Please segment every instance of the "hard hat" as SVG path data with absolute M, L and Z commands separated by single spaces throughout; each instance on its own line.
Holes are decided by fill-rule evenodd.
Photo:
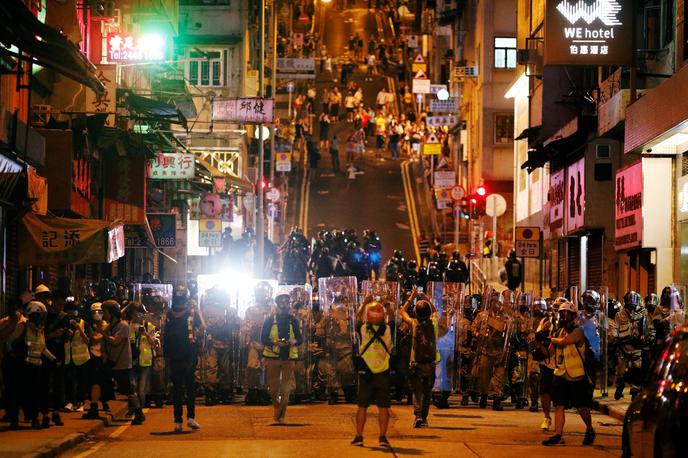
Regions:
M 41 284 L 37 286 L 34 292 L 34 296 L 36 294 L 47 293 L 51 293 L 50 289 L 46 286 L 43 284 Z
M 95 303 L 91 304 L 90 310 L 91 312 L 98 311 L 102 312 L 102 303 L 98 302 L 93 302 Z
M 576 306 L 571 302 L 567 301 L 560 305 L 558 309 L 558 312 L 566 311 L 569 312 L 576 314 L 578 313 Z
M 385 319 L 385 310 L 383 306 L 378 301 L 374 301 L 367 305 L 366 312 L 366 322 L 370 324 L 380 324 L 384 323 Z

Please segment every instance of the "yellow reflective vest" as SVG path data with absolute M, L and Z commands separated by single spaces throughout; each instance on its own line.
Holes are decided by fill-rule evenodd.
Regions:
M 46 347 L 45 342 L 45 336 L 43 328 L 35 329 L 31 326 L 27 324 L 26 327 L 26 331 L 25 342 L 27 346 L 27 355 L 24 362 L 34 366 L 42 366 L 42 355 Z
M 269 358 L 279 358 L 280 352 L 280 347 L 275 345 L 276 346 L 266 346 L 263 351 L 263 356 Z M 279 340 L 279 334 L 278 329 L 277 320 L 276 316 L 273 316 L 273 323 L 270 330 L 269 339 L 272 341 Z M 298 359 L 298 348 L 294 345 L 290 345 L 289 352 L 289 359 L 294 360 Z M 295 340 L 295 335 L 293 327 L 290 320 L 289 331 L 289 340 Z
M 86 363 L 90 358 L 88 343 L 82 338 L 81 334 L 78 330 L 74 330 L 73 334 L 70 339 L 69 339 L 64 342 L 65 359 L 65 364 L 67 365 L 73 362 L 74 366 L 80 366 Z M 84 331 L 84 320 L 79 320 L 78 324 L 81 330 Z
M 585 371 L 583 357 L 585 353 L 585 341 L 581 340 L 578 344 L 571 344 L 563 347 L 559 346 L 554 346 L 555 354 L 555 366 L 554 375 L 571 380 L 579 379 L 585 376 Z M 568 334 L 563 331 L 557 337 L 563 337 Z
M 140 327 L 135 329 L 133 326 L 130 326 L 130 340 L 133 344 L 138 346 L 139 352 L 138 360 L 133 363 L 138 362 L 138 367 L 148 367 L 152 366 L 154 354 L 153 348 L 148 340 L 144 335 Z M 145 326 L 146 331 L 151 334 L 155 331 L 155 327 L 151 322 L 147 322 L 140 326 Z
M 368 347 L 368 344 L 374 336 L 380 325 L 375 325 L 369 326 L 364 324 L 361 328 L 360 332 L 361 338 L 360 348 L 362 352 L 367 346 L 367 350 L 361 356 L 370 370 L 374 374 L 381 373 L 389 370 L 389 363 L 390 355 L 387 351 L 391 351 L 392 343 L 390 328 L 386 326 L 385 330 L 381 337 L 384 345 L 376 338 Z M 387 348 L 385 349 L 385 344 Z

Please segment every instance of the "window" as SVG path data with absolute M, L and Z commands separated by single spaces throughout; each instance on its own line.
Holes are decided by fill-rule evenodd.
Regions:
M 497 114 L 495 117 L 495 135 L 494 144 L 508 144 L 513 143 L 514 137 L 514 114 Z
M 499 69 L 516 68 L 516 48 L 517 42 L 516 38 L 500 37 L 495 37 L 494 42 L 494 67 Z
M 207 51 L 203 52 L 193 51 L 189 53 L 188 70 L 187 78 L 190 84 L 198 86 L 220 87 L 224 85 L 223 58 L 223 53 L 220 51 Z

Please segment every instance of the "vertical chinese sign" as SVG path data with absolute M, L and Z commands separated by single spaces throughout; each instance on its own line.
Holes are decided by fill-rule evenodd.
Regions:
M 104 191 L 104 219 L 111 221 L 122 218 L 128 224 L 145 224 L 146 184 L 146 159 L 136 157 L 121 157 L 116 154 L 106 154 L 103 161 L 105 170 L 103 187 Z
M 549 202 L 550 226 L 550 230 L 555 237 L 559 237 L 563 235 L 565 182 L 564 181 L 565 170 L 563 169 L 552 174 L 550 178 L 550 186 L 548 198 Z
M 618 171 L 616 175 L 615 198 L 615 250 L 624 250 L 639 247 L 642 241 L 642 163 L 639 162 Z
M 116 64 L 98 64 L 96 74 L 99 80 L 106 87 L 105 92 L 99 95 L 91 91 L 86 91 L 86 111 L 90 112 L 105 113 L 114 113 L 116 109 Z M 107 116 L 105 125 L 110 126 L 114 126 L 115 122 L 115 114 Z
M 585 204 L 585 161 L 582 157 L 581 159 L 569 166 L 567 170 L 566 203 L 566 230 L 568 234 L 584 226 Z

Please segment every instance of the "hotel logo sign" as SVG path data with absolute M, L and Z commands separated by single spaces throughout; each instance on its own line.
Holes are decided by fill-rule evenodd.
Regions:
M 630 65 L 632 60 L 632 16 L 633 12 L 632 3 L 628 0 L 547 0 L 545 25 L 544 64 L 549 65 Z

